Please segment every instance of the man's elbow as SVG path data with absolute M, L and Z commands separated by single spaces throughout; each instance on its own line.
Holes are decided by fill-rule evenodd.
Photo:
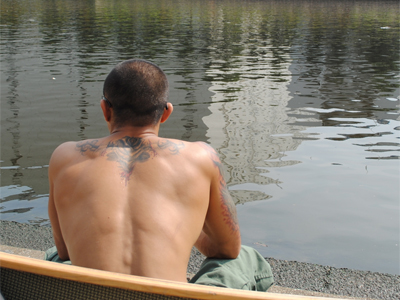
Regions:
M 239 250 L 234 249 L 230 249 L 230 250 L 221 251 L 215 258 L 228 259 L 236 259 L 238 256 L 240 252 L 240 248 Z
M 220 251 L 220 253 L 219 258 L 230 259 L 236 259 L 239 255 L 241 248 L 241 244 L 240 240 L 238 241 L 235 242 L 235 243 L 228 246 L 228 245 L 224 247 Z
M 229 258 L 231 259 L 235 259 L 239 256 L 241 248 L 241 245 L 240 244 L 236 246 L 237 247 L 232 248 L 229 254 Z

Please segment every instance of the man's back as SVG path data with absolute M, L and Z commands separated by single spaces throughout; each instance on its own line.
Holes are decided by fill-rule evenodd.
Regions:
M 216 170 L 210 152 L 203 143 L 188 143 L 176 140 L 164 139 L 154 136 L 142 138 L 114 134 L 104 139 L 65 143 L 58 148 L 53 155 L 50 167 L 51 198 L 49 204 L 49 212 L 56 211 L 62 239 L 68 256 L 73 264 L 93 268 L 158 278 L 186 281 L 186 271 L 191 249 L 202 231 L 209 206 L 210 189 Z
M 105 80 L 100 104 L 110 135 L 100 139 L 64 143 L 53 152 L 49 167 L 49 215 L 58 255 L 61 260 L 70 260 L 75 265 L 131 274 L 182 281 L 186 281 L 186 270 L 191 250 L 194 246 L 207 257 L 220 258 L 235 258 L 239 255 L 241 244 L 235 206 L 229 194 L 222 172 L 222 165 L 214 149 L 203 143 L 191 143 L 158 137 L 159 127 L 170 117 L 174 107 L 168 100 L 168 82 L 165 74 L 159 67 L 147 61 L 134 59 L 119 63 L 109 74 Z

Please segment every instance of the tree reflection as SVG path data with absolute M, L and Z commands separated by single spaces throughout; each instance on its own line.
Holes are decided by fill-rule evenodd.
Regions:
M 2 73 L 8 76 L 13 73 L 13 80 L 3 82 L 2 90 L 19 96 L 23 85 L 17 76 L 27 68 L 38 68 L 40 73 L 61 73 L 60 68 L 68 70 L 65 80 L 74 83 L 73 91 L 59 97 L 67 103 L 74 99 L 74 108 L 79 114 L 74 125 L 78 139 L 86 138 L 90 118 L 89 109 L 97 95 L 90 95 L 90 88 L 95 85 L 101 94 L 101 84 L 111 67 L 122 60 L 138 57 L 151 60 L 163 67 L 171 79 L 171 97 L 176 107 L 174 121 L 166 124 L 166 130 L 175 137 L 188 140 L 207 139 L 208 128 L 204 120 L 214 109 L 224 114 L 219 123 L 226 140 L 218 144 L 222 147 L 244 147 L 237 140 L 247 138 L 250 151 L 263 153 L 264 157 L 278 157 L 280 149 L 294 149 L 301 141 L 290 138 L 275 149 L 272 145 L 275 140 L 269 138 L 280 130 L 292 131 L 287 120 L 292 116 L 310 118 L 295 109 L 307 107 L 325 109 L 326 113 L 316 113 L 316 119 L 294 124 L 302 126 L 322 125 L 331 126 L 339 124 L 338 118 L 360 118 L 383 119 L 397 118 L 397 102 L 376 105 L 381 97 L 393 97 L 394 92 L 399 89 L 399 8 L 396 1 L 265 1 L 225 1 L 119 0 L 64 1 L 60 0 L 25 0 L 15 1 L 3 0 L 1 7 L 2 55 Z M 38 65 L 21 67 L 20 55 L 34 56 Z M 254 123 L 245 125 L 237 120 L 237 110 L 242 109 L 245 116 Z M 24 155 L 15 150 L 13 163 L 17 164 L 19 155 Z M 14 138 L 19 136 L 20 126 L 11 132 Z M 253 132 L 244 137 L 240 134 L 245 129 Z M 288 117 L 286 105 L 294 110 Z M 255 169 L 256 163 L 244 167 Z M 18 96 L 13 97 L 14 104 L 19 101 Z M 255 154 L 251 159 L 263 160 Z M 226 168 L 234 171 L 236 167 L 230 165 Z M 18 124 L 18 112 L 13 120 Z M 219 102 L 218 109 L 210 106 Z M 279 126 L 274 123 L 284 123 L 287 127 Z M 252 170 L 255 179 L 259 172 Z M 25 32 L 31 28 L 29 37 Z M 18 42 L 19 50 L 13 46 Z

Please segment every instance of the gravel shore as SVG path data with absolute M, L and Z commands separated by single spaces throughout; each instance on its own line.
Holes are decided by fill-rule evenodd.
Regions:
M 400 299 L 400 276 L 373 272 L 353 270 L 344 268 L 336 268 L 314 264 L 291 261 L 279 260 L 272 258 L 266 258 L 272 267 L 275 280 L 275 285 L 278 287 L 314 292 L 347 297 L 355 297 L 365 299 Z M 20 248 L 44 251 L 54 245 L 51 228 L 52 227 L 32 225 L 0 220 L 0 244 Z M 196 273 L 200 265 L 204 258 L 197 250 L 193 249 L 187 271 L 190 275 Z

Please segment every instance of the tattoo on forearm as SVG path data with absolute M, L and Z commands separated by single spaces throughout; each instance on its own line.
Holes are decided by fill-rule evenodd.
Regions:
M 218 169 L 219 173 L 219 177 L 220 187 L 219 185 L 220 193 L 220 201 L 221 199 L 220 205 L 224 219 L 225 223 L 229 226 L 232 232 L 237 233 L 239 232 L 239 228 L 237 216 L 236 211 L 236 207 L 231 197 L 229 192 L 225 181 L 223 175 L 223 167 L 221 162 L 216 152 L 212 147 L 205 143 L 201 143 L 202 147 L 207 150 L 214 165 Z
M 220 186 L 221 204 L 220 204 L 222 209 L 225 223 L 227 223 L 231 229 L 232 232 L 236 232 L 239 231 L 238 219 L 237 218 L 236 207 L 230 195 L 225 182 L 223 178 L 220 181 Z
M 125 136 L 125 137 L 108 143 L 107 145 L 98 145 L 98 140 L 90 140 L 77 143 L 76 148 L 83 155 L 87 155 L 91 152 L 101 151 L 101 156 L 106 156 L 108 161 L 114 161 L 118 162 L 119 167 L 121 170 L 120 177 L 125 180 L 126 185 L 132 174 L 137 163 L 142 163 L 146 162 L 157 155 L 157 150 L 168 150 L 173 155 L 178 155 L 180 151 L 184 147 L 184 143 L 176 143 L 170 140 L 158 140 L 156 149 L 154 149 L 152 143 L 148 140 L 140 138 Z

